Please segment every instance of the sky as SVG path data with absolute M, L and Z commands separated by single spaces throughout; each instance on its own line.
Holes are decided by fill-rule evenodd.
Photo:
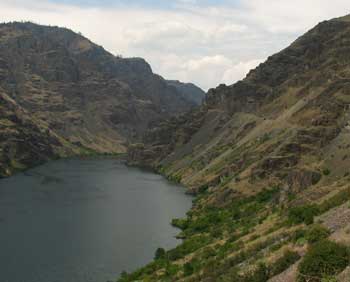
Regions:
M 17 21 L 32 21 L 40 24 L 66 27 L 82 34 L 115 55 L 126 57 L 143 57 L 151 64 L 153 71 L 168 79 L 176 79 L 186 82 L 193 82 L 205 90 L 224 83 L 229 85 L 245 77 L 248 71 L 267 59 L 267 57 L 283 49 L 319 22 L 350 13 L 350 4 L 348 0 L 310 0 L 161 0 L 0 0 L 0 22 Z

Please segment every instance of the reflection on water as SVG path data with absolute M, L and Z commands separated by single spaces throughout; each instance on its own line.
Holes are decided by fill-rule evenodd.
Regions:
M 0 180 L 0 282 L 102 282 L 115 279 L 123 269 L 130 271 L 150 261 L 157 247 L 172 248 L 179 242 L 174 237 L 178 231 L 171 227 L 169 223 L 173 217 L 183 217 L 191 205 L 191 198 L 184 194 L 184 189 L 168 182 L 158 175 L 125 166 L 118 161 L 110 159 L 99 159 L 95 160 L 64 160 L 53 162 L 7 179 Z

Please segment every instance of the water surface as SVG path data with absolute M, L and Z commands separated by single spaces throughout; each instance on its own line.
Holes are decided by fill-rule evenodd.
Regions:
M 122 270 L 130 271 L 150 261 L 153 257 L 155 249 L 159 247 L 170 248 L 175 246 L 180 242 L 173 237 L 179 232 L 168 224 L 172 218 L 184 216 L 191 206 L 191 197 L 185 195 L 182 187 L 170 183 L 160 176 L 149 172 L 127 167 L 117 160 L 109 159 L 98 159 L 94 160 L 62 160 L 49 163 L 31 170 L 0 181 L 0 282 L 104 282 L 115 279 Z

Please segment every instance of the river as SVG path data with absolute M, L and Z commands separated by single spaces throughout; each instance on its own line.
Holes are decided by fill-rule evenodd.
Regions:
M 0 180 L 0 282 L 104 282 L 116 279 L 122 270 L 131 271 L 151 261 L 157 247 L 169 249 L 175 246 L 180 242 L 174 238 L 179 231 L 170 225 L 171 218 L 184 216 L 191 206 L 192 198 L 186 195 L 183 187 L 170 183 L 161 176 L 153 173 L 125 166 L 121 161 L 106 158 L 85 160 L 75 159 L 54 161 L 9 178 Z

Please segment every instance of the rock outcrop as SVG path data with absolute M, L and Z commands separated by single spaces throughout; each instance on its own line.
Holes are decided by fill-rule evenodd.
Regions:
M 204 99 L 206 94 L 203 90 L 192 83 L 183 83 L 177 80 L 167 80 L 167 84 L 176 88 L 179 92 L 183 94 L 184 98 L 188 99 L 192 101 L 197 105 L 201 105 Z

